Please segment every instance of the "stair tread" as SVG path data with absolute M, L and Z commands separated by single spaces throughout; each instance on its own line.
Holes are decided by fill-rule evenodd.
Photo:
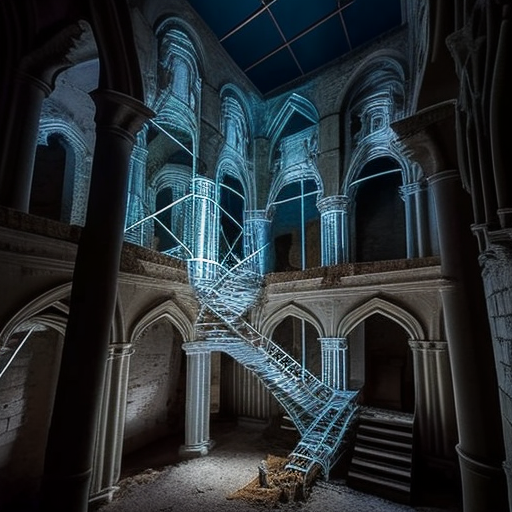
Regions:
M 412 478 L 411 477 L 411 468 L 405 469 L 394 465 L 384 464 L 370 460 L 357 458 L 352 458 L 351 470 L 354 470 L 354 468 L 367 468 L 379 471 L 379 474 L 383 473 L 387 475 L 399 475 L 408 479 Z
M 370 444 L 372 445 L 387 446 L 395 448 L 401 448 L 404 450 L 412 450 L 412 443 L 407 443 L 386 439 L 377 438 L 370 436 L 368 436 L 357 433 L 356 436 L 356 442 L 361 441 L 367 445 Z
M 354 484 L 356 480 L 367 482 L 371 482 L 372 484 L 391 489 L 398 490 L 409 493 L 411 489 L 410 484 L 404 483 L 398 481 L 392 480 L 377 476 L 368 474 L 363 472 L 353 471 L 349 471 L 348 477 L 350 481 L 350 485 Z
M 397 452 L 389 450 L 381 450 L 366 446 L 356 445 L 354 448 L 354 454 L 361 454 L 361 458 L 375 457 L 379 459 L 383 458 L 397 460 L 404 462 L 411 462 L 412 458 L 412 452 L 410 453 Z
M 373 432 L 381 434 L 392 435 L 397 437 L 406 438 L 412 438 L 413 434 L 412 429 L 404 430 L 394 428 L 390 425 L 383 426 L 371 425 L 362 423 L 358 426 L 360 430 L 364 430 L 366 432 Z

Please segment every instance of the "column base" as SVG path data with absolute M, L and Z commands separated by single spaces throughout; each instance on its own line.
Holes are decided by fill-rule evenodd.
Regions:
M 208 455 L 215 445 L 215 440 L 210 440 L 203 443 L 196 444 L 190 445 L 181 445 L 179 449 L 179 453 L 180 457 L 185 458 L 197 458 Z
M 456 447 L 459 459 L 462 483 L 462 495 L 464 508 L 464 512 L 487 512 L 491 510 L 494 512 L 508 512 L 507 487 L 505 479 L 505 475 L 504 468 L 493 466 L 477 461 L 461 450 L 460 445 Z
M 118 486 L 112 486 L 92 495 L 90 495 L 89 500 L 89 504 L 92 509 L 95 510 L 103 506 L 108 504 L 113 501 L 114 495 L 119 488 Z

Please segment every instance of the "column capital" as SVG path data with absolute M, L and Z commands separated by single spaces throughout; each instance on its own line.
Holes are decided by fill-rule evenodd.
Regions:
M 447 169 L 442 171 L 437 172 L 428 177 L 427 179 L 430 184 L 438 183 L 444 181 L 460 181 L 461 177 L 459 171 L 455 170 L 451 170 Z
M 321 199 L 317 201 L 317 207 L 321 215 L 322 214 L 327 213 L 335 211 L 347 212 L 350 202 L 350 198 L 345 195 L 336 195 L 334 196 L 328 196 Z
M 439 340 L 409 340 L 409 345 L 412 350 L 425 351 L 448 351 L 448 345 L 447 341 Z
M 207 354 L 212 352 L 211 343 L 202 341 L 188 341 L 182 344 L 183 349 L 187 355 L 192 354 Z
M 95 120 L 99 129 L 105 129 L 116 132 L 127 138 L 133 143 L 137 133 L 148 119 L 154 117 L 155 113 L 142 102 L 128 95 L 117 91 L 106 89 L 97 89 L 89 93 L 96 106 L 96 111 Z
M 109 359 L 116 359 L 133 355 L 133 344 L 129 343 L 113 343 L 108 346 L 109 354 Z
M 16 77 L 19 82 L 34 87 L 43 93 L 45 98 L 49 96 L 53 90 L 53 85 L 46 80 L 42 78 L 37 77 L 25 71 L 21 70 L 17 73 Z
M 426 188 L 425 183 L 425 181 L 419 181 L 407 184 L 406 184 L 399 187 L 400 194 L 402 198 L 413 195 L 425 189 Z
M 318 338 L 321 344 L 323 349 L 332 350 L 344 350 L 348 348 L 347 339 L 342 337 L 324 337 L 322 338 Z
M 455 134 L 453 127 L 455 118 L 456 106 L 456 100 L 448 100 L 431 107 L 426 108 L 411 116 L 392 123 L 391 128 L 397 135 L 399 144 L 405 147 L 404 151 L 409 158 L 419 163 L 424 173 L 428 176 L 436 175 L 440 169 L 455 167 L 457 160 Z
M 245 216 L 245 221 L 262 221 L 269 222 L 270 220 L 268 217 L 267 210 L 263 209 L 254 209 L 252 210 L 245 210 L 244 214 Z

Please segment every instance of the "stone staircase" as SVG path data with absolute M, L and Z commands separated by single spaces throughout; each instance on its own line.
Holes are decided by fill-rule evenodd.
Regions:
M 368 409 L 360 413 L 357 426 L 352 458 L 348 468 L 347 482 L 348 486 L 361 491 L 397 502 L 407 504 L 411 504 L 412 488 L 413 434 L 413 415 Z

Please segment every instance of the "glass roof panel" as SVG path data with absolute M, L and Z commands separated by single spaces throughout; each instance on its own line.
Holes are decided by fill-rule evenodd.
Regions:
M 291 48 L 301 65 L 302 70 L 306 73 L 315 69 L 322 65 L 327 63 L 344 54 L 350 50 L 339 16 L 335 16 L 326 21 L 291 44 Z
M 293 59 L 288 49 L 284 48 L 258 65 L 248 71 L 247 75 L 252 82 L 264 93 L 269 91 L 283 83 L 290 81 L 300 76 L 300 71 Z
M 301 6 L 298 6 L 297 0 L 279 0 L 271 5 L 270 9 L 282 31 L 287 39 L 291 39 L 303 31 L 316 23 L 337 9 L 338 0 L 325 0 L 305 2 L 299 2 Z

